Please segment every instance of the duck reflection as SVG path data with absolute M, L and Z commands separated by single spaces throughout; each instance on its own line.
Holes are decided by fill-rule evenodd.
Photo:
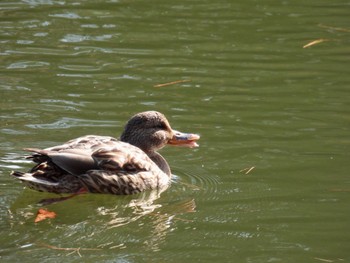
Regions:
M 109 195 L 93 195 L 85 194 L 76 196 L 65 201 L 43 206 L 56 213 L 57 217 L 53 219 L 49 219 L 39 223 L 34 223 L 35 216 L 39 208 L 44 207 L 37 202 L 43 194 L 27 190 L 15 201 L 9 210 L 12 231 L 19 232 L 27 232 L 26 237 L 31 241 L 21 240 L 20 243 L 43 244 L 50 246 L 60 246 L 68 242 L 70 247 L 91 247 L 101 249 L 122 249 L 135 246 L 140 246 L 145 250 L 158 251 L 165 240 L 168 234 L 176 228 L 175 222 L 180 220 L 189 221 L 180 218 L 183 214 L 195 212 L 196 206 L 194 199 L 179 199 L 175 201 L 168 199 L 166 195 L 160 199 L 161 195 L 166 189 L 158 189 L 131 196 L 117 196 L 113 198 Z M 35 234 L 38 229 L 45 229 L 51 225 L 50 231 L 42 231 L 39 238 Z M 32 234 L 28 234 L 28 229 Z
M 122 226 L 128 224 L 137 220 L 142 217 L 155 211 L 156 209 L 161 207 L 163 205 L 155 203 L 156 200 L 160 198 L 161 193 L 167 189 L 159 189 L 151 191 L 140 193 L 137 197 L 132 199 L 127 203 L 121 206 L 118 204 L 110 208 L 105 206 L 98 207 L 96 210 L 97 214 L 105 217 L 109 217 L 107 224 L 108 228 L 113 228 Z

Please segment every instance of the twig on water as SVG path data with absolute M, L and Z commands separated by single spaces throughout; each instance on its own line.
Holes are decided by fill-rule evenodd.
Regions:
M 332 260 L 326 259 L 315 257 L 314 259 L 324 262 L 335 262 Z
M 44 247 L 45 247 L 56 250 L 67 251 L 73 251 L 69 253 L 68 252 L 67 256 L 72 254 L 74 253 L 76 253 L 80 256 L 78 257 L 82 257 L 80 251 L 98 251 L 103 249 L 97 248 L 83 248 L 77 247 L 79 248 L 73 248 L 59 247 L 47 244 L 41 243 L 40 243 L 37 245 Z
M 320 38 L 322 39 L 318 39 L 310 42 L 304 45 L 303 48 L 308 48 L 315 45 L 323 42 L 330 41 L 330 39 L 324 39 Z
M 245 168 L 239 171 L 241 174 L 241 172 L 245 172 L 245 174 L 247 174 L 251 172 L 255 167 L 256 166 L 253 166 L 249 168 Z
M 154 87 L 158 88 L 167 86 L 176 84 L 181 83 L 189 82 L 192 80 L 178 80 L 176 81 L 165 83 L 154 85 Z
M 327 25 L 319 24 L 318 26 L 322 28 L 329 29 L 337 31 L 346 32 L 350 32 L 350 29 L 338 27 L 329 26 Z

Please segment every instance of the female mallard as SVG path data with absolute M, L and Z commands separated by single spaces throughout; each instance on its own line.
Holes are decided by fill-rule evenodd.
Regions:
M 198 146 L 196 142 L 201 136 L 194 134 L 186 134 L 173 130 L 164 115 L 154 110 L 135 114 L 127 123 L 119 140 L 112 137 L 104 136 L 88 135 L 71 140 L 61 145 L 43 149 L 25 148 L 33 154 L 27 157 L 37 163 L 28 173 L 15 171 L 10 174 L 26 183 L 30 188 L 40 191 L 59 193 L 76 193 L 82 190 L 94 193 L 104 193 L 121 195 L 138 193 L 150 189 L 164 188 L 170 184 L 171 172 L 168 164 L 164 158 L 156 151 L 167 144 L 194 147 Z

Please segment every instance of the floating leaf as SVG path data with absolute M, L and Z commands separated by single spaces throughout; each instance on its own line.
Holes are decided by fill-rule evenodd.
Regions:
M 54 218 L 56 217 L 56 213 L 51 211 L 49 211 L 45 209 L 39 209 L 36 217 L 34 222 L 36 223 L 46 219 L 49 218 Z

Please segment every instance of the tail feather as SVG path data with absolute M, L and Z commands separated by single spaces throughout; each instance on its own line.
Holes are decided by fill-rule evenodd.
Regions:
M 36 153 L 44 155 L 47 155 L 49 151 L 43 149 L 35 148 L 24 148 L 23 150 Z
M 48 156 L 49 151 L 41 149 L 35 148 L 24 148 L 23 150 L 30 152 L 31 152 L 31 155 L 27 156 L 25 156 L 25 159 L 29 159 L 35 162 L 36 163 L 41 163 L 50 160 L 50 158 Z
M 11 174 L 11 176 L 13 176 L 17 178 L 22 181 L 30 182 L 42 185 L 49 186 L 57 186 L 60 184 L 57 182 L 52 182 L 45 180 L 39 179 L 35 177 L 30 173 L 25 173 L 17 171 L 12 171 Z

